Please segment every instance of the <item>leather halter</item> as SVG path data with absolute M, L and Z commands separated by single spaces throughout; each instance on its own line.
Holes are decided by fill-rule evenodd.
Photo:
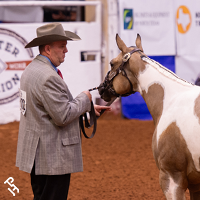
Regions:
M 133 91 L 133 87 L 132 83 L 128 77 L 126 72 L 125 69 L 125 65 L 130 58 L 133 53 L 141 51 L 141 52 L 143 51 L 138 48 L 134 48 L 133 50 L 127 53 L 123 56 L 121 65 L 115 71 L 110 74 L 111 70 L 109 71 L 108 72 L 103 83 L 101 87 L 104 87 L 100 90 L 102 90 L 102 93 L 106 90 L 110 92 L 113 95 L 117 97 L 122 96 L 127 96 L 136 92 Z M 123 73 L 121 74 L 126 77 L 126 78 L 129 82 L 130 86 L 130 91 L 128 93 L 121 95 L 115 92 L 115 91 L 112 86 L 113 86 L 113 80 L 119 73 Z

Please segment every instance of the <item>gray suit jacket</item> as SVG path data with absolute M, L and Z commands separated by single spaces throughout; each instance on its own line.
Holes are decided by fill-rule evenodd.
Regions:
M 67 86 L 63 80 L 57 73 L 46 58 L 38 55 L 27 67 L 23 73 L 20 82 L 20 89 L 26 93 L 26 110 L 25 115 L 21 114 L 18 138 L 16 165 L 21 170 L 30 173 L 35 159 L 35 170 L 36 174 L 57 175 L 83 171 L 81 141 L 79 123 L 79 116 L 85 112 L 90 110 L 91 106 L 90 100 L 85 93 L 81 93 L 75 98 L 73 98 Z

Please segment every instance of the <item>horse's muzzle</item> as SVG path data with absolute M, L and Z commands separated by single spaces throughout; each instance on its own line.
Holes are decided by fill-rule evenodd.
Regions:
M 111 101 L 112 96 L 113 97 L 112 93 L 110 93 L 110 91 L 106 89 L 106 88 L 103 83 L 101 83 L 98 88 L 98 91 L 102 99 L 107 102 Z

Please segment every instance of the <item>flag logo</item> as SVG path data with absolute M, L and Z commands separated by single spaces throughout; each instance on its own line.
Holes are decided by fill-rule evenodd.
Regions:
M 124 29 L 127 30 L 133 29 L 133 9 L 124 9 L 124 17 L 123 15 L 124 19 Z
M 187 32 L 190 28 L 192 20 L 190 11 L 189 10 L 186 6 L 183 5 L 179 7 L 177 11 L 176 17 L 176 21 L 179 33 L 182 33 L 183 34 Z

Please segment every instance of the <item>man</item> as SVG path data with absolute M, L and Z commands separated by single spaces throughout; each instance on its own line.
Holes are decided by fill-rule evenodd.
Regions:
M 80 40 L 79 36 L 69 31 L 65 31 L 60 23 L 51 23 L 37 28 L 37 37 L 27 44 L 25 48 L 39 46 L 40 54 L 27 66 L 22 75 L 20 83 L 21 107 L 21 114 L 18 139 L 16 165 L 19 169 L 31 174 L 31 183 L 34 196 L 34 200 L 66 200 L 67 198 L 71 173 L 78 172 L 83 170 L 80 132 L 79 125 L 79 116 L 87 111 L 91 110 L 91 94 L 87 91 L 82 92 L 75 98 L 73 98 L 66 84 L 63 80 L 60 71 L 56 68 L 64 61 L 65 55 L 68 51 L 66 45 L 68 40 L 76 41 Z M 95 110 L 98 115 L 102 108 L 110 111 L 110 107 L 100 106 L 95 105 Z

